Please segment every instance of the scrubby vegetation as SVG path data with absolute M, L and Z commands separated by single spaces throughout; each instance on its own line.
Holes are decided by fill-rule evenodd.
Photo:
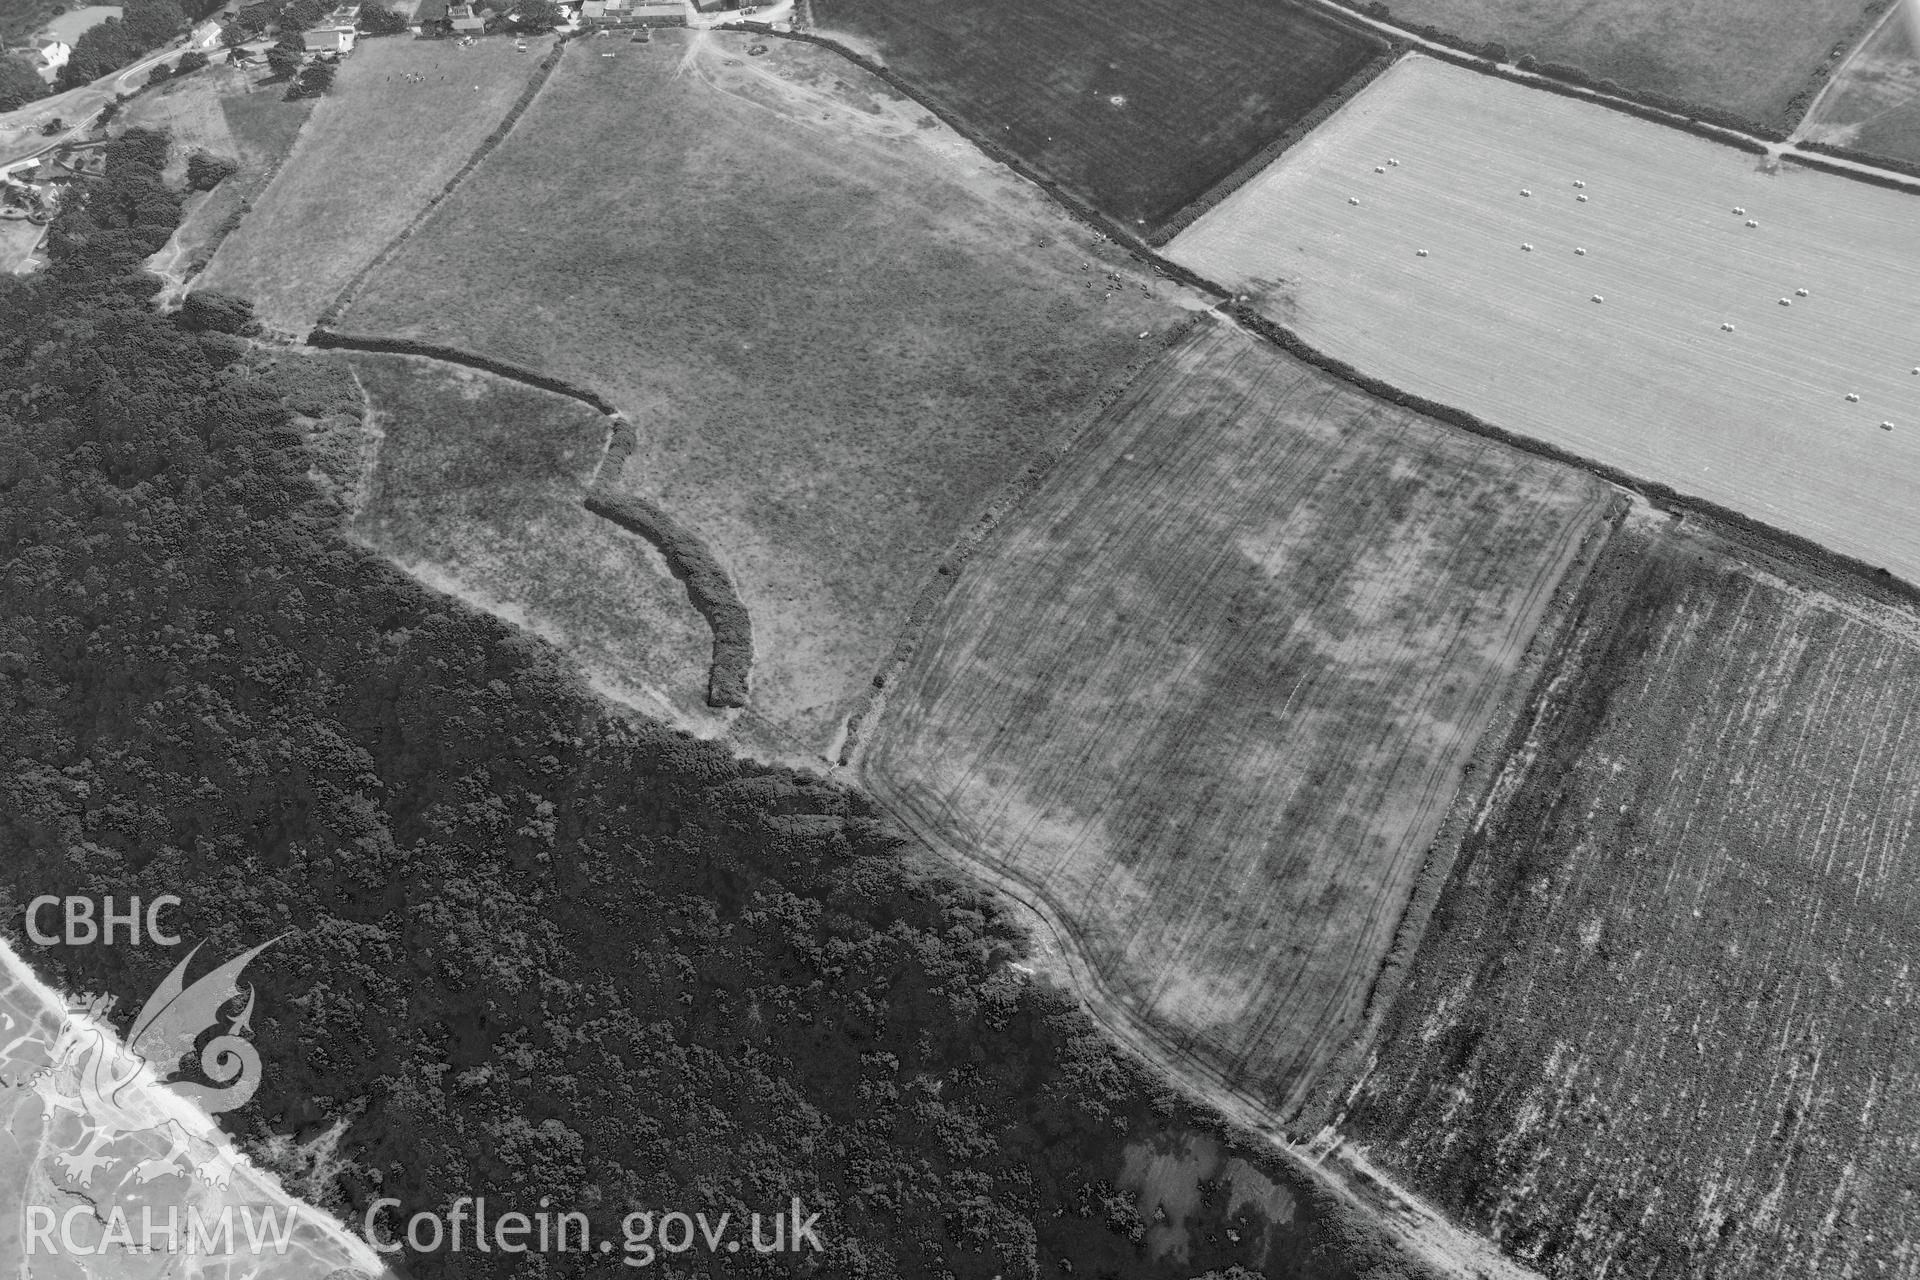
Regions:
M 753 656 L 751 620 L 733 582 L 702 539 L 653 503 L 607 484 L 585 499 L 588 509 L 655 544 L 676 576 L 685 580 L 689 599 L 712 628 L 713 646 L 707 701 L 714 707 L 745 707 Z M 603 479 L 617 475 L 636 447 L 634 428 L 624 417 L 611 419 L 612 438 L 602 472 Z
M 0 111 L 11 111 L 47 95 L 49 89 L 27 57 L 13 54 L 0 54 Z
M 109 18 L 83 32 L 74 43 L 69 61 L 57 72 L 55 87 L 60 91 L 84 85 L 123 66 L 169 41 L 185 27 L 189 17 L 177 0 L 129 0 L 121 18 Z
M 134 1005 L 179 958 L 163 948 L 31 948 L 17 932 L 21 906 L 36 893 L 179 894 L 183 932 L 220 957 L 286 933 L 247 973 L 259 988 L 250 1031 L 266 1062 L 263 1090 L 231 1119 L 261 1160 L 294 1175 L 314 1170 L 274 1134 L 304 1138 L 350 1120 L 337 1173 L 303 1188 L 355 1213 L 378 1193 L 424 1209 L 470 1194 L 529 1208 L 538 1196 L 585 1211 L 612 1239 L 630 1207 L 763 1210 L 801 1196 L 826 1247 L 802 1272 L 840 1276 L 1021 1277 L 1062 1272 L 1178 1277 L 1236 1266 L 1305 1279 L 1405 1275 L 1403 1264 L 1305 1189 L 1286 1223 L 1210 1198 L 1186 1218 L 1186 1254 L 1155 1257 L 1113 1196 L 1130 1142 L 1145 1151 L 1207 1120 L 1145 1084 L 1065 1001 L 1010 969 L 1017 942 L 979 893 L 917 873 L 865 799 L 794 773 L 740 764 L 709 744 L 604 717 L 544 647 L 429 593 L 338 539 L 287 402 L 296 391 L 228 334 L 156 315 L 140 263 L 172 234 L 180 200 L 160 180 L 165 140 L 135 131 L 111 145 L 106 177 L 57 216 L 46 271 L 0 288 L 0 736 L 9 746 L 0 774 L 0 915 L 35 963 L 71 989 L 113 990 Z M 574 1275 L 574 1258 L 467 1253 L 407 1257 L 414 1276 Z M 727 1274 L 774 1274 L 746 1257 Z

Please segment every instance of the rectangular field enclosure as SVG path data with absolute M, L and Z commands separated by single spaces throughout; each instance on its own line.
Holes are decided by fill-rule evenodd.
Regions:
M 1920 487 L 1920 215 L 1920 198 L 1790 166 L 1772 171 L 1757 158 L 1665 127 L 1416 56 L 1376 80 L 1310 139 L 1193 223 L 1168 248 L 1174 260 L 1240 291 L 1315 347 L 1402 388 L 1623 472 L 1713 501 L 1920 583 L 1920 522 L 1912 518 L 1912 496 Z
M 1031 891 L 1066 925 L 1105 997 L 1229 1081 L 1278 1107 L 1297 1106 L 1322 1065 L 1357 1031 L 1364 1002 L 1468 763 L 1503 702 L 1558 583 L 1584 541 L 1604 531 L 1609 490 L 1586 476 L 1379 403 L 1220 322 L 1203 324 L 1151 368 L 968 566 L 890 698 L 864 770 L 880 796 L 938 849 Z
M 1911 1277 L 1920 1272 L 1920 1053 L 1913 960 L 1920 935 L 1920 628 L 1910 612 L 1748 552 L 1705 530 L 1657 531 L 1634 523 L 1615 536 L 1592 574 L 1524 737 L 1474 821 L 1342 1131 L 1383 1165 L 1549 1277 Z

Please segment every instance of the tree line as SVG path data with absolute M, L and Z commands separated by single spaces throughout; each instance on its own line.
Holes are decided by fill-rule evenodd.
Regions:
M 1408 1264 L 1308 1184 L 1285 1223 L 1210 1189 L 1188 1217 L 1185 1256 L 1153 1249 L 1153 1210 L 1123 1188 L 1128 1153 L 1172 1150 L 1180 1135 L 1207 1131 L 1252 1161 L 1265 1158 L 1116 1054 L 1068 997 L 1014 968 L 1024 944 L 986 894 L 928 871 L 865 796 L 793 770 L 756 765 L 651 722 L 608 715 L 547 645 L 426 590 L 338 536 L 339 511 L 312 478 L 317 459 L 289 409 L 291 352 L 262 352 L 245 301 L 200 292 L 171 317 L 153 307 L 160 282 L 141 267 L 178 225 L 182 197 L 162 180 L 167 138 L 133 129 L 108 145 L 106 174 L 65 203 L 49 230 L 49 265 L 35 276 L 0 278 L 0 804 L 0 918 L 31 963 L 68 989 L 118 992 L 127 1017 L 180 957 L 166 948 L 33 947 L 21 929 L 24 904 L 41 893 L 183 898 L 179 929 L 213 962 L 285 933 L 247 972 L 258 991 L 251 1027 L 266 1073 L 255 1099 L 226 1119 L 247 1150 L 307 1195 L 357 1218 L 377 1196 L 435 1210 L 466 1194 L 518 1209 L 539 1197 L 585 1212 L 612 1239 L 629 1209 L 689 1206 L 741 1215 L 798 1197 L 820 1220 L 821 1256 L 678 1257 L 676 1274 L 978 1277 L 1402 1276 Z M 579 1259 L 469 1252 L 406 1257 L 419 1278 L 577 1275 Z M 335 1164 L 303 1142 L 349 1121 Z

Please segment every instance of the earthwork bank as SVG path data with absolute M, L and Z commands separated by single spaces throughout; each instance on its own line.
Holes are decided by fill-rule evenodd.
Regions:
M 604 41 L 570 44 L 543 91 L 505 140 L 367 281 L 339 323 L 345 330 L 435 341 L 554 374 L 604 395 L 636 425 L 639 447 L 608 484 L 641 496 L 702 535 L 745 598 L 756 652 L 751 709 L 780 737 L 764 749 L 819 758 L 889 653 L 909 609 L 945 553 L 1007 485 L 1092 413 L 1118 377 L 1188 313 L 1182 296 L 876 79 L 816 46 L 775 41 L 763 56 L 733 35 L 661 32 L 650 44 Z
M 534 40 L 523 54 L 508 40 L 486 40 L 466 49 L 451 41 L 415 40 L 402 36 L 365 41 L 341 65 L 334 88 L 317 104 L 289 162 L 238 229 L 225 240 L 206 272 L 203 286 L 252 298 L 263 321 L 291 335 L 304 336 L 338 292 L 423 210 L 521 97 L 551 44 L 550 36 Z

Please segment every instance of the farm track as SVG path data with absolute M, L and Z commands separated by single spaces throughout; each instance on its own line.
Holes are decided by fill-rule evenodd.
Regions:
M 1912 613 L 1870 598 L 1836 597 L 1801 567 L 1707 528 L 1642 529 L 1617 539 L 1526 741 L 1478 822 L 1370 1073 L 1340 1128 L 1393 1167 L 1442 1194 L 1449 1210 L 1557 1276 L 1774 1277 L 1920 1274 L 1920 1220 L 1910 1191 L 1915 1117 L 1912 834 L 1920 827 L 1920 780 L 1911 743 L 1920 736 L 1920 639 Z
M 1104 992 L 1084 962 L 1077 960 L 1076 979 L 1096 1016 L 1123 1043 L 1128 1044 L 1172 1078 L 1188 1082 L 1223 1111 L 1265 1133 L 1298 1166 L 1316 1175 L 1345 1199 L 1381 1216 L 1418 1255 L 1446 1275 L 1528 1276 L 1531 1272 L 1490 1249 L 1483 1241 L 1451 1226 L 1439 1213 L 1381 1179 L 1360 1153 L 1336 1149 L 1323 1160 L 1287 1138 L 1275 1113 L 1212 1075 L 1196 1057 L 1153 1033 Z M 1077 217 L 1101 227 L 1146 262 L 1175 277 L 1193 279 L 1128 235 L 1043 181 L 1038 184 Z M 1023 897 L 1019 885 L 974 863 L 971 869 L 1009 894 L 1032 905 L 1031 896 Z M 1842 161 L 1842 166 L 1860 173 L 1886 177 L 1918 190 L 1920 185 L 1871 166 Z M 1051 920 L 1064 953 L 1074 957 L 1069 936 Z M 889 81 L 933 108 L 910 87 L 889 74 Z M 1219 297 L 1226 292 L 1209 282 L 1198 281 Z M 1585 94 L 1604 105 L 1617 106 L 1598 94 Z M 1434 52 L 1457 59 L 1458 55 L 1436 47 Z M 1775 154 L 1795 152 L 1792 146 L 1775 149 Z M 1015 171 L 1032 178 L 1022 165 L 1014 164 Z M 857 64 L 866 61 L 841 48 Z M 1523 73 L 1509 77 L 1526 81 Z M 1402 32 L 1401 37 L 1422 43 Z
M 1144 378 L 1032 501 L 1003 523 L 941 609 L 933 634 L 898 682 L 860 772 L 871 789 L 923 842 L 1034 906 L 1111 1028 L 1169 1074 L 1281 1142 L 1316 1071 L 1360 1029 L 1368 996 L 1453 800 L 1462 762 L 1507 729 L 1495 707 L 1519 702 L 1512 678 L 1555 589 L 1610 497 L 1600 486 L 1372 403 L 1218 322 Z M 1340 492 L 1343 475 L 1374 485 L 1387 472 L 1400 478 L 1366 502 Z M 1381 722 L 1376 702 L 1411 687 L 1417 710 Z M 1396 1231 L 1436 1231 L 1416 1207 L 1394 1203 Z M 1326 845 L 1367 854 L 1325 863 L 1291 851 Z M 1431 487 L 1412 480 L 1429 462 L 1451 477 Z M 1220 398 L 1241 383 L 1260 409 Z M 1216 421 L 1234 422 L 1233 438 L 1214 439 Z M 1391 661 L 1359 659 L 1384 644 Z M 1332 529 L 1330 558 L 1314 534 Z

